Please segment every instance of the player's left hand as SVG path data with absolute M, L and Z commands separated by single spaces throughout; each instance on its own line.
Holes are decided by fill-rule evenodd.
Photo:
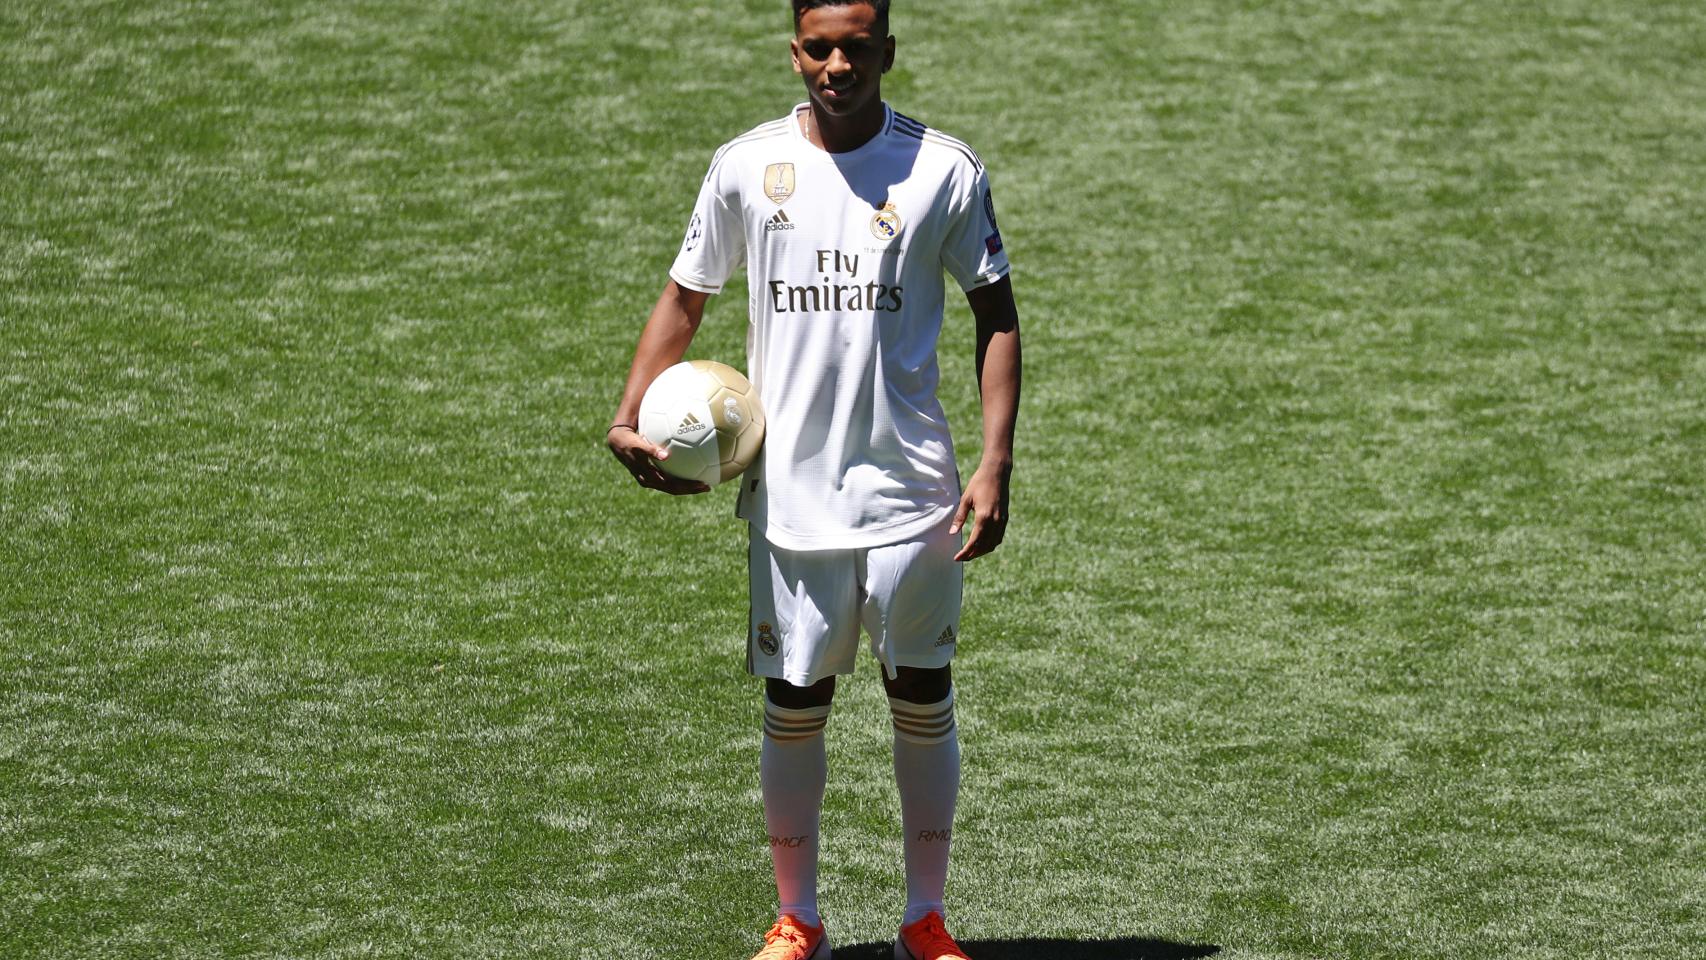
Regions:
M 969 516 L 973 518 L 969 538 L 954 557 L 955 561 L 967 561 L 991 552 L 1002 542 L 1008 518 L 1008 502 L 1010 467 L 995 468 L 981 464 L 967 484 L 950 527 L 950 533 L 959 533 Z

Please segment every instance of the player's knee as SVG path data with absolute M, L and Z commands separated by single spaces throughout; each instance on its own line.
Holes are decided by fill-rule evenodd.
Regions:
M 780 678 L 766 678 L 766 697 L 769 702 L 785 709 L 803 709 L 831 705 L 835 689 L 835 676 L 830 676 L 808 686 L 797 686 Z
M 918 704 L 935 704 L 945 699 L 952 689 L 951 668 L 947 666 L 939 668 L 915 668 L 902 666 L 897 668 L 896 677 L 883 676 L 887 695 L 891 698 Z
M 889 702 L 894 730 L 897 740 L 897 750 L 901 740 L 923 745 L 941 744 L 955 740 L 956 723 L 954 713 L 954 695 L 950 684 L 939 698 L 931 700 L 913 700 L 890 696 Z
M 826 726 L 831 710 L 831 700 L 833 692 L 833 678 L 808 687 L 797 687 L 780 680 L 771 679 L 767 683 L 764 711 L 764 733 L 767 739 L 779 745 L 786 746 L 820 738 Z M 779 701 L 777 695 L 781 696 L 786 703 Z

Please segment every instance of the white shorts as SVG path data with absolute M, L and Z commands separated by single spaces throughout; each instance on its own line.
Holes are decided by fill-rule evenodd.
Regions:
M 854 668 L 861 625 L 869 636 L 871 651 L 892 679 L 897 667 L 940 668 L 951 662 L 957 642 L 963 585 L 963 566 L 952 559 L 960 546 L 960 536 L 948 533 L 951 517 L 921 538 L 889 545 L 848 550 L 792 551 L 779 548 L 754 535 L 749 546 L 751 605 L 747 651 L 747 670 L 756 676 L 784 679 L 797 686 L 808 686 L 829 676 L 851 674 Z

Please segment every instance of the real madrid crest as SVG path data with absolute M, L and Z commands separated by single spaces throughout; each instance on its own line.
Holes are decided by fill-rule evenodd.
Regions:
M 870 224 L 871 231 L 876 238 L 886 241 L 895 239 L 900 233 L 903 225 L 901 219 L 892 202 L 885 201 L 872 217 Z
M 764 194 L 779 206 L 791 197 L 795 190 L 796 183 L 795 168 L 792 163 L 774 163 L 767 166 L 764 175 Z

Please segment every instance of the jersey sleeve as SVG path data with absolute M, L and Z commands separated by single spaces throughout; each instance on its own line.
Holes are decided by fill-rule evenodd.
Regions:
M 709 294 L 719 293 L 724 284 L 745 259 L 745 234 L 740 215 L 741 204 L 730 158 L 720 154 L 713 161 L 699 193 L 679 252 L 669 272 L 670 277 L 683 287 Z
M 1008 274 L 1010 267 L 996 221 L 993 201 L 987 172 L 981 168 L 967 171 L 969 186 L 958 191 L 957 202 L 942 249 L 943 266 L 965 291 L 992 284 Z

